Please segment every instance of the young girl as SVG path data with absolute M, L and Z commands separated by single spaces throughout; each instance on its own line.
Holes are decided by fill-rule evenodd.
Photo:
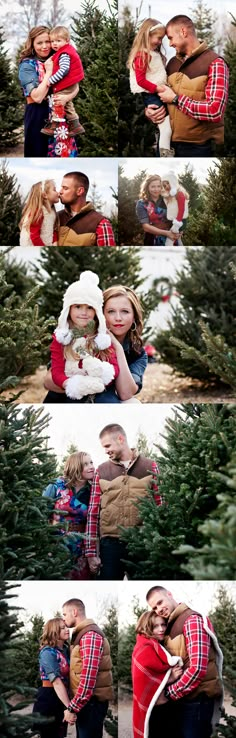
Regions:
M 179 231 L 186 227 L 186 222 L 188 215 L 188 207 L 189 195 L 183 187 L 179 185 L 178 180 L 174 172 L 170 172 L 164 176 L 162 180 L 162 196 L 167 206 L 167 216 L 168 220 L 172 221 L 171 231 L 176 234 L 176 241 L 174 241 L 174 245 L 183 245 L 182 242 L 181 236 L 179 236 Z M 173 241 L 167 237 L 165 245 L 168 246 L 173 245 Z
M 160 49 L 163 37 L 165 36 L 165 26 L 157 20 L 149 18 L 143 22 L 134 40 L 128 59 L 127 65 L 130 70 L 130 84 L 131 92 L 135 94 L 143 94 L 144 105 L 156 104 L 159 107 L 164 106 L 157 92 L 157 85 L 167 84 L 167 76 L 165 68 L 165 58 Z M 173 156 L 170 148 L 171 134 L 171 129 L 169 115 L 167 115 L 162 123 L 158 125 L 160 136 L 159 143 L 161 156 Z M 159 151 L 157 146 L 157 155 L 159 155 Z
M 168 221 L 167 216 L 167 206 L 162 195 L 162 188 L 161 177 L 155 174 L 146 176 L 141 185 L 140 198 L 136 204 L 136 213 L 145 234 L 144 239 L 144 245 L 153 245 L 164 246 L 167 238 L 175 240 L 175 237 L 171 231 L 171 221 Z
M 180 738 L 175 713 L 177 709 L 175 703 L 167 700 L 164 696 L 163 691 L 166 684 L 176 681 L 182 674 L 182 659 L 176 656 L 172 656 L 164 647 L 164 638 L 167 626 L 165 619 L 150 611 L 143 613 L 139 619 L 136 628 L 137 638 L 132 657 L 133 708 L 133 732 L 134 738 L 155 738 L 159 736 L 163 738 L 173 738 L 173 726 L 175 726 L 174 734 L 176 738 Z
M 111 337 L 107 334 L 105 319 L 102 311 L 103 295 L 98 286 L 98 276 L 90 271 L 85 271 L 80 276 L 80 280 L 71 284 L 65 292 L 62 311 L 59 317 L 58 325 L 54 333 L 51 348 L 51 364 L 52 378 L 54 383 L 65 390 L 67 401 L 79 401 L 102 392 L 119 374 L 119 368 L 114 347 L 111 344 Z
M 55 203 L 59 202 L 59 196 L 56 189 L 55 182 L 48 178 L 47 180 L 39 182 L 33 185 L 30 191 L 22 213 L 22 217 L 19 226 L 21 231 L 20 236 L 20 246 L 46 246 L 57 245 L 58 237 L 58 233 L 57 216 L 55 208 Z

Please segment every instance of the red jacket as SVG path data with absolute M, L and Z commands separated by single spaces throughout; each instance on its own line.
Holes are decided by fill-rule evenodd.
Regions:
M 133 651 L 132 658 L 133 705 L 133 734 L 134 738 L 143 738 L 145 721 L 149 705 L 158 688 L 161 692 L 164 687 L 163 680 L 170 668 L 171 657 L 158 641 L 154 638 L 149 638 L 142 634 L 138 634 L 136 644 Z M 146 736 L 147 728 L 144 732 Z M 166 675 L 166 682 L 168 677 Z
M 79 55 L 75 48 L 69 43 L 67 43 L 56 52 L 55 53 L 52 58 L 53 62 L 53 75 L 59 70 L 59 57 L 64 53 L 68 54 L 70 58 L 70 69 L 69 73 L 53 86 L 53 92 L 55 93 L 60 91 L 75 84 L 80 82 L 84 77 L 84 72 L 81 60 Z
M 63 345 L 57 341 L 55 334 L 53 334 L 52 341 L 50 348 L 51 354 L 51 367 L 52 377 L 55 384 L 63 388 L 63 383 L 69 378 L 65 373 L 64 345 Z M 119 366 L 117 360 L 116 353 L 114 348 L 111 344 L 106 360 L 113 365 L 115 374 L 114 375 L 114 379 L 118 376 L 119 372 Z M 81 368 L 81 363 L 82 362 L 78 361 L 78 368 Z

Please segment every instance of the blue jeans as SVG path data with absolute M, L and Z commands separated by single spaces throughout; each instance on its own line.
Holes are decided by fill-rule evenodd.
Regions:
M 78 714 L 76 722 L 76 728 L 77 738 L 102 738 L 103 734 L 103 725 L 105 717 L 107 712 L 108 706 L 108 701 L 99 701 L 95 695 L 88 702 L 82 709 Z
M 179 704 L 179 708 L 180 728 L 181 738 L 211 738 L 212 732 L 211 722 L 214 708 L 214 699 L 207 696 L 207 695 L 203 693 L 193 700 L 182 699 Z
M 199 144 L 188 142 L 171 142 L 174 149 L 176 157 L 211 157 L 213 154 L 212 144 L 211 140 L 209 140 L 203 144 Z
M 128 556 L 125 543 L 118 538 L 114 537 L 106 536 L 101 539 L 100 544 L 101 570 L 99 578 L 102 580 L 123 580 L 126 568 L 121 559 L 127 559 Z
M 162 107 L 162 106 L 166 107 L 161 100 L 158 94 L 156 93 L 150 93 L 146 92 L 144 93 L 143 94 L 143 98 L 145 106 L 146 107 L 149 105 L 155 105 L 158 107 Z M 160 155 L 159 146 L 157 143 L 156 156 L 160 158 Z

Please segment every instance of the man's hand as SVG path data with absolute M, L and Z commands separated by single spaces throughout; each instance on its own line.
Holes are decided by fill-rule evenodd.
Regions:
M 176 96 L 176 92 L 173 91 L 169 86 L 165 85 L 159 85 L 161 86 L 157 86 L 157 91 L 159 96 L 164 103 L 171 103 L 175 97 Z
M 101 561 L 99 557 L 88 557 L 87 559 L 90 571 L 95 574 L 99 570 L 101 563 Z
M 76 721 L 77 717 L 76 713 L 71 713 L 67 708 L 64 712 L 64 721 L 68 722 L 70 724 L 74 724 Z
M 149 119 L 155 124 L 158 124 L 163 122 L 167 114 L 165 109 L 164 106 L 158 107 L 157 105 L 153 104 L 152 105 L 148 105 L 145 109 L 145 116 Z

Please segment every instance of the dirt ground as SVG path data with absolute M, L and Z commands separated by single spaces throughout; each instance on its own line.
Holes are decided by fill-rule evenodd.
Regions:
M 132 730 L 132 701 L 130 696 L 124 696 L 119 699 L 118 722 L 118 738 L 132 738 L 133 735 Z M 226 692 L 224 702 L 224 706 L 226 713 L 232 715 L 236 716 L 236 708 L 232 706 L 231 701 L 230 695 Z M 223 724 L 223 720 L 219 722 Z M 173 734 L 174 737 L 174 731 Z
M 4 157 L 9 158 L 17 158 L 24 157 L 24 133 L 23 126 L 15 131 L 17 132 L 15 133 L 20 133 L 19 143 L 15 146 L 7 149 L 3 152 L 1 152 L 1 157 L 4 158 Z
M 76 730 L 75 726 L 71 725 L 68 726 L 67 734 L 67 738 L 76 738 Z M 32 713 L 32 709 L 33 705 L 31 704 L 29 705 L 23 709 L 18 711 L 19 715 L 29 715 Z M 110 738 L 108 733 L 107 733 L 105 729 L 103 731 L 103 738 Z M 10 700 L 11 704 L 17 704 L 17 696 L 16 699 L 13 698 Z M 115 712 L 113 708 L 111 709 Z M 16 713 L 17 714 L 17 710 Z
M 232 402 L 236 401 L 235 393 L 228 387 L 222 384 L 216 387 L 208 385 L 200 381 L 185 377 L 179 377 L 169 365 L 154 363 L 148 365 L 144 377 L 143 389 L 138 397 L 142 403 L 211 403 Z M 20 389 L 23 392 L 17 402 L 26 403 L 42 403 L 45 396 L 46 392 L 43 386 L 43 382 L 46 372 L 46 367 L 41 367 L 31 376 L 25 378 L 15 390 L 8 391 L 2 394 L 8 399 L 11 394 L 16 394 Z

